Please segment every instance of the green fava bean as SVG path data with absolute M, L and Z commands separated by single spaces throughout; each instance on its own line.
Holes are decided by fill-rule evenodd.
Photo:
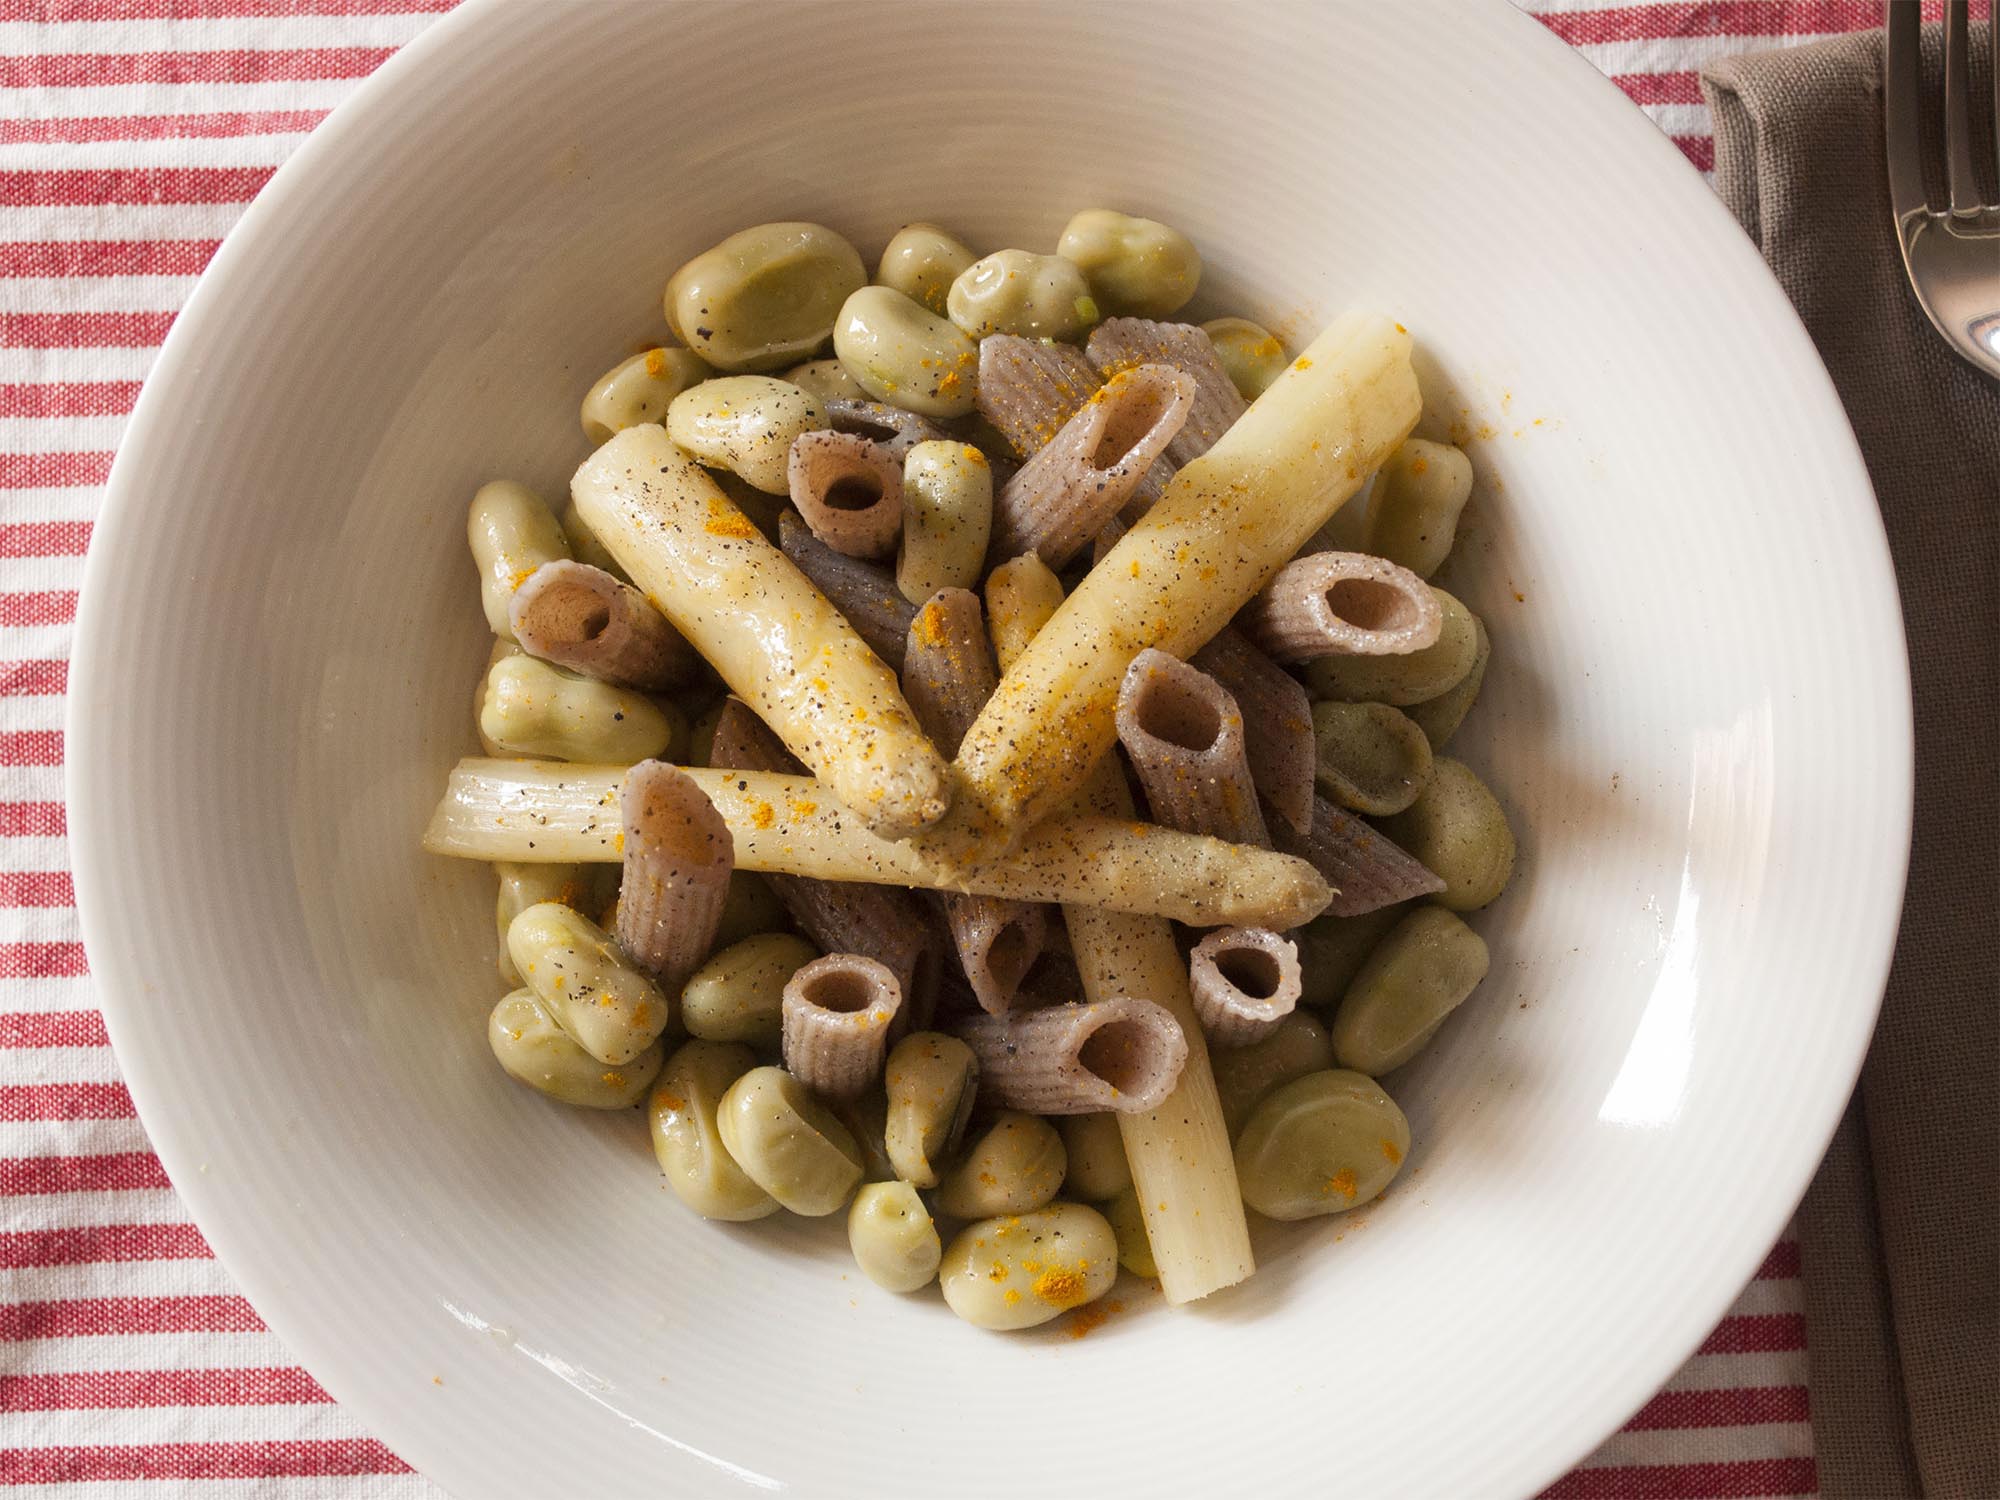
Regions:
M 1297 947 L 1302 974 L 1301 1004 L 1317 1007 L 1336 1007 L 1373 947 L 1409 912 L 1405 902 L 1350 917 L 1324 915 L 1289 934 Z
M 488 1040 L 497 1059 L 510 1076 L 557 1100 L 578 1107 L 605 1110 L 628 1108 L 638 1102 L 661 1069 L 664 1050 L 657 1041 L 620 1066 L 610 1067 L 592 1057 L 560 1027 L 528 989 L 522 987 L 502 999 L 489 1017 Z
M 731 1085 L 717 1113 L 724 1148 L 750 1179 L 790 1211 L 809 1217 L 826 1216 L 843 1207 L 865 1173 L 862 1155 L 850 1132 L 799 1080 L 779 1066 L 755 1067 Z
M 667 753 L 678 737 L 685 744 L 686 726 L 677 709 L 662 706 L 644 695 L 570 673 L 533 657 L 519 655 L 497 662 L 489 670 L 478 722 L 483 735 L 510 754 L 601 764 L 629 765 Z
M 1316 1017 L 1296 1009 L 1260 1040 L 1239 1048 L 1213 1050 L 1211 1062 L 1226 1129 L 1233 1140 L 1265 1097 L 1287 1081 L 1333 1066 L 1334 1056 L 1328 1028 Z
M 1439 637 L 1431 646 L 1404 655 L 1323 657 L 1305 663 L 1302 669 L 1307 685 L 1317 697 L 1348 701 L 1370 701 L 1402 706 L 1418 703 L 1443 693 L 1471 671 L 1477 652 L 1478 629 L 1472 615 L 1455 596 L 1432 586 L 1443 613 Z
M 741 1222 L 765 1217 L 779 1210 L 779 1203 L 744 1173 L 723 1146 L 717 1111 L 730 1086 L 755 1067 L 755 1055 L 745 1046 L 696 1040 L 683 1044 L 666 1063 L 650 1096 L 648 1114 L 655 1155 L 671 1189 L 688 1208 L 706 1218 Z
M 1476 649 L 1472 667 L 1457 683 L 1438 696 L 1410 706 L 1405 710 L 1409 718 L 1423 730 L 1435 752 L 1442 750 L 1460 726 L 1473 705 L 1481 688 L 1491 654 L 1490 637 L 1482 622 L 1475 615 Z
M 894 289 L 939 315 L 947 312 L 947 295 L 953 282 L 977 259 L 973 251 L 948 232 L 935 225 L 920 222 L 906 225 L 891 238 L 877 267 L 876 284 Z
M 1408 914 L 1370 955 L 1349 987 L 1331 1028 L 1335 1054 L 1340 1065 L 1376 1078 L 1405 1064 L 1428 1042 L 1452 1011 L 1472 993 L 1489 969 L 1486 943 L 1451 911 L 1427 905 Z
M 1192 299 L 1202 275 L 1202 262 L 1194 245 L 1185 235 L 1160 222 L 1102 209 L 1080 212 L 1071 219 L 1059 239 L 1058 254 L 1080 266 L 1105 316 L 1127 316 L 1158 319 L 1168 317 Z
M 941 1241 L 929 1213 L 914 1187 L 904 1182 L 878 1182 L 863 1186 L 857 1193 L 848 1214 L 849 1241 L 857 1264 L 871 1281 L 889 1291 L 900 1293 L 916 1292 L 936 1277 L 942 1257 Z
M 952 324 L 901 293 L 886 287 L 865 287 L 847 299 L 834 326 L 834 346 L 842 364 L 875 399 L 929 417 L 958 417 L 971 412 L 977 396 L 978 345 Z
M 1100 319 L 1099 310 L 1083 272 L 1072 262 L 1059 256 L 1046 256 L 1011 248 L 990 255 L 967 267 L 952 284 L 947 297 L 948 314 L 955 325 L 976 340 L 1000 333 L 1037 339 L 1076 340 Z
M 681 1021 L 691 1036 L 711 1041 L 740 1042 L 767 1049 L 780 1045 L 783 987 L 798 969 L 820 957 L 817 949 L 803 938 L 785 932 L 767 932 L 744 939 L 713 955 L 685 981 L 681 996 Z
M 969 1225 L 955 1237 L 945 1252 L 939 1275 L 946 1302 L 957 1315 L 976 1326 L 995 1331 L 1011 1331 L 1037 1326 L 1105 1294 L 1116 1281 L 1119 1248 L 1111 1227 L 1100 1212 L 1082 1205 L 1058 1203 L 1036 1213 L 985 1219 Z
M 494 481 L 478 489 L 467 511 L 468 542 L 480 577 L 483 610 L 492 631 L 504 641 L 514 641 L 508 610 L 515 590 L 543 563 L 570 558 L 570 546 L 551 507 L 526 486 L 510 481 Z
M 854 1098 L 832 1106 L 836 1116 L 850 1132 L 862 1154 L 865 1182 L 885 1182 L 899 1180 L 900 1176 L 890 1159 L 886 1147 L 887 1102 L 880 1088 L 872 1087 Z
M 762 877 L 751 872 L 736 869 L 732 874 L 717 929 L 715 947 L 719 950 L 731 947 L 746 937 L 783 928 L 787 920 L 785 909 Z
M 1135 1188 L 1128 1187 L 1105 1206 L 1104 1212 L 1115 1236 L 1119 1265 L 1136 1275 L 1154 1279 L 1159 1277 L 1158 1266 L 1151 1250 L 1143 1213 Z
M 623 567 L 604 545 L 583 517 L 572 499 L 561 514 L 560 525 L 574 559 L 603 569 L 622 581 L 630 581 Z
M 1260 1104 L 1236 1141 L 1235 1158 L 1245 1204 L 1270 1218 L 1293 1220 L 1349 1210 L 1371 1201 L 1389 1185 L 1409 1152 L 1410 1134 L 1406 1116 L 1372 1079 L 1350 1070 L 1315 1071 L 1281 1086 Z
M 1244 318 L 1224 317 L 1200 325 L 1215 349 L 1218 360 L 1245 400 L 1255 400 L 1288 366 L 1290 358 L 1281 342 L 1265 328 Z
M 701 359 L 683 348 L 654 348 L 621 361 L 593 385 L 581 404 L 580 420 L 587 439 L 600 445 L 618 432 L 640 424 L 662 422 L 670 402 L 686 389 L 708 378 L 713 373 Z
M 798 365 L 784 372 L 782 378 L 788 383 L 798 386 L 823 403 L 839 400 L 867 401 L 869 395 L 837 359 L 823 359 Z
M 681 393 L 669 404 L 665 425 L 668 435 L 700 463 L 729 471 L 760 492 L 773 495 L 787 494 L 789 453 L 795 438 L 830 426 L 826 408 L 818 399 L 799 387 L 769 376 L 741 375 L 706 381 Z
M 1057 1130 L 1041 1117 L 1004 1110 L 971 1142 L 960 1161 L 942 1175 L 933 1198 L 940 1211 L 958 1219 L 1029 1213 L 1051 1202 L 1061 1187 L 1067 1166 L 1065 1149 Z
M 1059 1125 L 1068 1163 L 1062 1190 L 1071 1197 L 1088 1202 L 1102 1202 L 1113 1199 L 1133 1185 L 1120 1128 L 1110 1112 L 1065 1116 Z
M 1325 700 L 1313 704 L 1312 715 L 1316 752 L 1316 781 L 1319 789 L 1339 805 L 1361 814 L 1382 816 L 1399 812 L 1413 803 L 1430 777 L 1433 758 L 1429 740 L 1418 726 L 1396 708 L 1382 703 L 1349 703 Z
M 832 230 L 813 223 L 783 222 L 757 225 L 733 235 L 680 267 L 667 283 L 663 305 L 668 324 L 682 343 L 712 366 L 729 371 L 770 371 L 810 358 L 826 340 L 843 301 L 866 282 L 865 268 L 852 245 Z
M 499 949 L 498 968 L 504 982 L 517 987 L 524 983 L 507 950 L 507 932 L 514 918 L 527 907 L 551 900 L 581 911 L 593 906 L 595 881 L 580 864 L 558 863 L 519 863 L 501 862 L 494 865 L 499 885 L 496 908 Z
M 507 941 L 510 957 L 537 999 L 565 1031 L 601 1062 L 617 1066 L 631 1061 L 662 1034 L 670 1019 L 669 1003 L 652 980 L 629 963 L 606 932 L 580 913 L 555 901 L 526 907 L 510 924 Z
M 1475 910 L 1498 898 L 1512 875 L 1517 846 L 1503 810 L 1483 781 L 1463 763 L 1445 756 L 1434 760 L 1432 779 L 1409 809 L 1383 822 L 1383 830 L 1392 840 L 1446 882 L 1446 889 L 1431 898 L 1439 905 L 1458 913 Z
M 939 1181 L 939 1165 L 957 1149 L 970 1117 L 976 1092 L 977 1064 L 972 1049 L 961 1040 L 935 1032 L 917 1032 L 903 1038 L 890 1052 L 883 1070 L 888 1112 L 884 1143 L 897 1176 L 919 1187 L 934 1187 Z
M 1385 462 L 1372 488 L 1369 510 L 1369 552 L 1386 558 L 1427 579 L 1443 564 L 1453 545 L 1458 521 L 1471 492 L 1474 477 L 1470 460 L 1455 446 L 1410 437 Z

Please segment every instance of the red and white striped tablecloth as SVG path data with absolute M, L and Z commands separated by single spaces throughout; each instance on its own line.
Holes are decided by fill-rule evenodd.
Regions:
M 64 1495 L 414 1497 L 438 1493 L 322 1394 L 236 1291 L 178 1202 L 136 1119 L 97 1011 L 75 918 L 65 839 L 63 697 L 82 561 L 113 450 L 161 339 L 216 245 L 273 171 L 350 89 L 455 0 L 0 0 L 0 1484 Z M 1692 1362 L 1612 1442 L 1548 1493 L 1563 1498 L 1815 1495 L 1798 1245 L 1786 1238 Z M 1610 7 L 1540 2 L 1529 7 L 1645 108 L 1704 172 L 1714 149 L 1694 70 L 1718 54 L 1879 24 L 1873 0 L 1706 1 Z

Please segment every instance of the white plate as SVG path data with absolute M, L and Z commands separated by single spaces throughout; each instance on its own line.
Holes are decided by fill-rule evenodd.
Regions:
M 460 1495 L 1083 1493 L 1527 1494 L 1581 1457 L 1669 1375 L 1753 1271 L 1806 1184 L 1858 1069 L 1892 944 L 1909 827 L 1910 725 L 1900 620 L 1877 514 L 1850 432 L 1806 337 L 1744 237 L 1664 137 L 1539 27 L 1499 5 L 551 5 L 490 0 L 438 23 L 335 115 L 260 196 L 178 321 L 121 448 L 83 591 L 69 744 L 74 852 L 88 948 L 119 1056 L 160 1155 L 225 1264 L 313 1373 L 401 1454 Z M 1154 214 L 1189 231 L 1210 261 L 1199 316 L 1245 311 L 1298 338 L 1350 302 L 1393 311 L 1421 340 L 1434 422 L 1466 432 L 1482 480 L 1464 589 L 1495 638 L 1494 671 L 1459 751 L 1498 787 L 1523 837 L 1516 886 L 1484 919 L 1494 973 L 1420 1063 L 1390 1080 L 1417 1132 L 1412 1169 L 1372 1213 L 1263 1235 L 1256 1279 L 1185 1313 L 1127 1286 L 1123 1311 L 1088 1339 L 980 1335 L 929 1298 L 894 1299 L 851 1270 L 836 1222 L 699 1223 L 660 1186 L 638 1120 L 569 1114 L 508 1082 L 486 1054 L 482 1019 L 497 993 L 487 872 L 419 855 L 415 840 L 449 763 L 471 747 L 466 700 L 486 648 L 461 521 L 477 482 L 517 475 L 556 497 L 585 450 L 574 410 L 600 369 L 661 332 L 658 292 L 674 265 L 735 227 L 786 216 L 831 222 L 871 253 L 901 220 L 935 216 L 981 246 L 1048 246 L 1071 210 L 1104 203 Z

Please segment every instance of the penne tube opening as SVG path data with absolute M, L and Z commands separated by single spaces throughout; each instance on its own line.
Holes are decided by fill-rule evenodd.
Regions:
M 1086 401 L 1004 487 L 995 499 L 991 555 L 1000 559 L 1035 551 L 1052 567 L 1061 567 L 1083 549 L 1122 509 L 1186 421 L 1194 396 L 1194 381 L 1167 366 L 1146 365 L 1117 374 Z
M 902 1006 L 902 989 L 885 965 L 861 955 L 836 953 L 801 967 L 784 986 L 782 1002 L 782 1049 L 786 1067 L 810 1089 L 831 1101 L 854 1099 L 880 1076 L 892 1027 Z
M 793 504 L 815 535 L 836 551 L 850 557 L 881 558 L 893 553 L 902 527 L 902 465 L 885 447 L 857 434 L 821 431 L 804 433 L 793 441 L 788 458 L 788 486 Z
M 1134 658 L 1121 685 L 1115 712 L 1116 730 L 1143 785 L 1154 816 L 1168 826 L 1242 843 L 1262 845 L 1269 841 L 1249 764 L 1242 715 L 1231 693 L 1207 673 L 1150 647 Z
M 1045 905 L 981 896 L 947 895 L 944 899 L 946 921 L 967 980 L 979 1007 L 988 1014 L 1002 1014 L 1012 1007 L 1026 977 L 1044 951 L 1050 933 Z
M 637 590 L 600 567 L 561 559 L 540 565 L 511 596 L 508 618 L 517 641 L 531 655 L 613 685 L 656 692 L 692 681 L 703 670 L 700 657 L 689 644 Z
M 1295 944 L 1275 932 L 1258 928 L 1224 928 L 1207 934 L 1194 948 L 1190 961 L 1190 989 L 1195 1011 L 1209 1040 L 1221 1048 L 1246 1046 L 1266 1035 L 1297 1007 L 1302 991 L 1302 971 Z
M 1242 612 L 1238 620 L 1259 646 L 1281 661 L 1303 661 L 1329 656 L 1388 656 L 1412 654 L 1437 642 L 1443 623 L 1443 611 L 1433 591 L 1415 573 L 1383 559 L 1353 552 L 1322 552 L 1288 563 Z
M 1041 1114 L 1076 1114 L 1110 1110 L 1133 1114 L 1157 1107 L 1171 1093 L 1188 1058 L 1189 1042 L 1172 1014 L 1154 1001 L 1114 996 L 1085 1004 L 1062 1004 L 1000 1016 L 975 1017 L 960 1023 L 960 1033 L 979 1059 L 982 1096 L 999 1105 Z

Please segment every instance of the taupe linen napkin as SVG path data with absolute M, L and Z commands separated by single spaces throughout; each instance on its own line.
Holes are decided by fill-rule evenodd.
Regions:
M 1877 491 L 1899 582 L 1913 672 L 1917 758 L 1914 848 L 1900 937 L 1879 1025 L 1857 1094 L 1800 1213 L 1814 1428 L 1822 1493 L 1831 1500 L 1882 1500 L 1899 1496 L 2000 1497 L 2000 415 L 2000 387 L 1960 361 L 1930 327 L 1904 281 L 1887 196 L 1882 103 L 1882 35 L 1873 33 L 1716 62 L 1701 79 L 1715 116 L 1717 185 L 1800 312 L 1844 400 Z M 1973 100 L 1992 98 L 1985 27 L 1976 28 Z M 1932 78 L 1940 72 L 1937 27 L 1924 38 Z

